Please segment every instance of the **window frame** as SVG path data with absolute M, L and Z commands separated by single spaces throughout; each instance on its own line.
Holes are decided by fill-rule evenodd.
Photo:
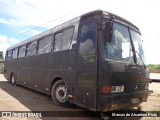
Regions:
M 73 38 L 75 31 L 75 25 L 74 25 L 67 27 L 58 31 L 54 33 L 53 38 L 53 52 L 56 52 L 63 51 L 71 49 L 71 45 L 72 45 Z M 68 48 L 64 50 L 55 51 L 55 37 L 56 35 L 61 33 L 63 38 L 63 31 L 68 30 L 66 29 L 70 29 L 73 28 L 73 32 L 71 38 L 70 44 Z
M 53 47 L 54 39 L 54 34 L 52 34 L 54 33 L 50 34 L 39 39 L 37 41 L 37 55 L 45 54 L 50 53 L 53 51 Z M 51 44 L 51 51 L 46 53 L 41 52 L 43 53 L 39 52 L 41 53 L 38 52 L 39 50 L 39 45 L 40 41 L 42 41 L 47 37 L 48 37 L 51 36 L 52 37 Z
M 78 34 L 78 46 L 77 50 L 81 57 L 86 61 L 90 63 L 92 63 L 96 61 L 98 54 L 98 30 L 97 32 L 98 26 L 97 24 L 98 22 L 96 18 L 93 18 L 89 20 L 85 20 L 81 22 L 79 27 Z M 95 49 L 96 47 L 95 52 L 95 60 L 93 61 L 89 61 L 86 59 L 85 58 L 80 52 L 80 50 L 79 52 L 80 48 L 79 50 L 80 46 L 81 32 L 82 26 L 86 24 L 90 23 L 93 22 L 95 23 L 95 29 L 96 27 L 95 31 L 96 35 L 95 33 Z
M 130 32 L 130 38 L 133 44 L 133 46 L 132 47 L 134 47 L 134 49 L 135 51 L 134 51 L 135 52 L 135 56 L 136 56 L 136 61 L 138 64 L 143 65 L 143 63 L 146 63 L 146 57 L 145 57 L 144 46 L 143 46 L 142 36 L 141 33 L 139 31 L 137 31 L 135 29 L 129 28 L 129 32 Z M 138 43 L 138 51 L 136 50 L 136 47 L 135 46 L 132 32 L 134 32 L 140 35 L 141 38 L 140 40 L 141 43 L 140 44 Z M 141 62 L 139 64 L 138 59 L 140 59 Z M 140 52 L 140 47 L 141 47 L 141 52 Z M 140 54 L 138 55 L 137 52 Z M 139 46 L 139 45 L 141 45 L 141 46 Z M 137 42 L 139 42 L 137 41 Z M 141 53 L 141 52 L 143 52 Z M 142 57 L 140 58 L 140 57 Z M 142 58 L 142 60 L 141 59 Z M 137 51 L 137 52 L 136 51 Z M 142 54 L 143 53 L 143 54 Z M 140 56 L 139 55 L 140 55 Z
M 19 50 L 17 46 L 16 48 L 12 49 L 12 55 L 11 59 L 16 59 L 18 56 L 18 50 Z M 16 56 L 14 56 L 14 51 L 16 51 Z
M 6 59 L 8 60 L 12 59 L 13 50 L 11 49 L 7 51 L 7 55 Z M 8 54 L 10 51 L 11 53 L 11 55 L 9 57 Z
M 58 50 L 55 51 L 55 45 L 56 39 L 55 39 L 58 34 L 61 34 L 63 36 L 62 32 L 63 33 L 62 29 L 61 31 L 55 33 L 54 36 L 54 43 L 53 48 L 53 52 L 57 52 L 61 51 L 63 50 L 59 50 L 57 51 Z
M 18 53 L 17 58 L 21 58 L 26 56 L 27 50 L 27 44 L 24 44 L 18 47 Z M 25 52 L 24 56 L 19 56 L 20 52 L 20 48 L 22 47 L 25 46 Z
M 113 21 L 113 24 L 118 24 L 123 26 L 126 27 L 129 35 L 129 41 L 131 49 L 133 46 L 132 45 L 132 41 L 131 36 L 130 29 L 135 30 L 133 29 L 128 25 L 124 23 L 120 22 L 122 21 L 115 21 L 117 20 Z M 103 54 L 102 55 L 104 60 L 109 61 L 116 62 L 120 62 L 129 63 L 129 61 L 127 62 L 128 61 L 118 60 L 108 59 L 110 58 L 106 57 L 104 51 L 105 51 L 104 48 L 105 50 L 104 45 L 104 37 L 102 43 L 103 50 L 102 48 L 103 53 L 102 51 Z M 132 62 L 134 63 L 134 60 L 132 60 L 132 56 L 130 56 L 131 58 L 130 57 L 131 61 Z M 107 46 L 107 53 L 108 51 L 108 44 Z M 131 54 L 133 54 L 133 52 L 132 50 L 129 52 L 132 52 Z M 112 36 L 113 38 L 113 33 Z M 113 28 L 112 29 L 113 31 Z M 112 38 L 111 37 L 111 39 L 112 39 Z
M 33 56 L 37 54 L 37 50 L 38 42 L 37 40 L 33 41 L 32 41 L 26 44 L 26 49 L 25 56 L 29 56 Z M 33 43 L 36 42 L 36 48 L 35 46 L 36 50 L 35 54 L 30 54 L 28 55 L 28 45 L 31 44 L 30 48 L 32 46 L 32 42 Z M 31 53 L 32 53 L 32 52 L 31 51 Z

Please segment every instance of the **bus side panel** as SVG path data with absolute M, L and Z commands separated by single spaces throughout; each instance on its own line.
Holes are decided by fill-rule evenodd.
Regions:
M 74 30 L 72 39 L 70 48 L 66 50 L 53 52 L 51 58 L 50 73 L 49 71 L 50 76 L 50 80 L 51 80 L 48 86 L 51 85 L 53 79 L 57 77 L 59 77 L 63 79 L 64 80 L 67 87 L 69 97 L 70 96 L 75 96 L 75 88 L 76 72 L 76 59 L 77 43 L 77 37 L 79 24 L 78 21 L 75 25 L 74 23 Z M 74 103 L 75 101 L 75 99 L 69 98 L 69 101 Z
M 37 64 L 35 76 L 34 85 L 35 89 L 41 92 L 49 94 L 50 85 L 49 85 L 51 80 L 52 80 L 51 76 L 50 71 L 52 71 L 53 68 L 51 66 L 53 61 L 52 60 L 53 53 L 47 53 L 45 54 L 37 55 L 36 64 Z
M 50 77 L 53 78 L 59 77 L 63 79 L 65 82 L 67 86 L 69 94 L 73 95 L 74 93 L 73 94 L 75 75 L 75 60 L 76 56 L 75 52 L 71 52 L 70 54 L 69 50 L 66 50 L 62 51 L 56 52 L 51 55 L 53 55 L 51 61 L 52 59 L 51 64 L 51 68 L 53 69 L 50 69 Z

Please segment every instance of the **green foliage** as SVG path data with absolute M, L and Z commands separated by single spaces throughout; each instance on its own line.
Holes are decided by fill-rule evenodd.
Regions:
M 154 65 L 150 64 L 152 65 L 148 65 L 148 68 L 151 69 L 160 69 L 160 64 Z
M 0 51 L 0 60 L 1 60 L 5 59 L 3 57 L 3 51 Z

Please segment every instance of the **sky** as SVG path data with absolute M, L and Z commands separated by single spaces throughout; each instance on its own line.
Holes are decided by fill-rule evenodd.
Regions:
M 116 14 L 126 19 L 136 25 L 140 30 L 142 34 L 143 43 L 146 60 L 146 64 L 160 64 L 160 57 L 159 53 L 160 41 L 160 30 L 159 32 L 160 24 L 160 14 L 158 13 L 160 10 L 160 0 L 78 0 L 21 0 L 0 0 L 0 51 L 4 51 L 9 47 L 42 32 L 60 24 L 66 21 L 76 17 L 80 15 L 93 10 L 100 9 Z

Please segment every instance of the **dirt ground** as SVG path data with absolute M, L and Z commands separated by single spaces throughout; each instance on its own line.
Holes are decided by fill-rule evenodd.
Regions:
M 7 111 L 82 111 L 87 110 L 76 106 L 74 106 L 74 105 L 68 108 L 60 107 L 53 104 L 51 97 L 35 91 L 21 86 L 13 86 L 9 83 L 6 80 L 3 76 L 3 74 L 0 74 L 0 112 Z M 150 94 L 147 102 L 141 104 L 141 110 L 144 111 L 160 111 L 160 83 L 151 83 L 149 89 L 152 91 L 151 94 Z M 25 118 L 27 117 L 21 118 L 8 118 L 10 117 L 5 118 L 0 117 L 0 120 L 22 120 L 68 120 L 102 120 L 102 118 L 98 117 L 45 117 L 39 118 L 41 117 L 33 118 Z M 131 117 L 117 117 L 115 118 L 109 118 L 109 120 L 154 120 L 160 120 L 160 117 L 135 117 L 137 118 Z M 93 111 L 91 114 L 95 114 Z

